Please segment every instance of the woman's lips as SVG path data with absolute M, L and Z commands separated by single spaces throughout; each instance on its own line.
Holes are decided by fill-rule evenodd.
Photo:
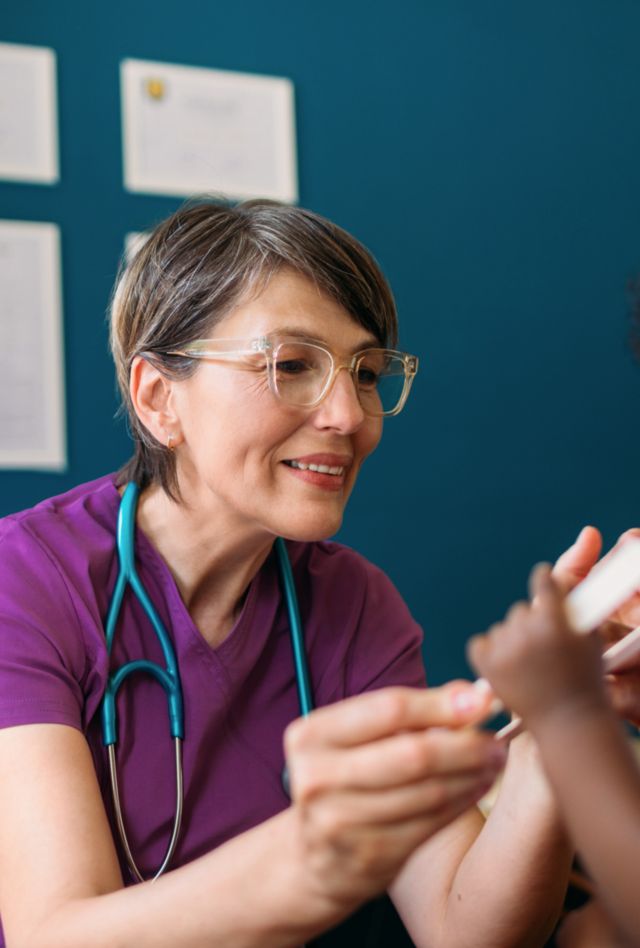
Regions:
M 322 463 L 315 461 L 293 459 L 282 462 L 285 466 L 294 476 L 308 484 L 330 491 L 340 491 L 344 485 L 347 467 L 345 464 L 327 463 Z

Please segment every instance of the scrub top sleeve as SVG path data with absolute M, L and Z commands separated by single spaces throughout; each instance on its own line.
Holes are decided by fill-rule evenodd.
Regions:
M 37 723 L 59 723 L 81 728 L 84 699 L 81 682 L 87 673 L 88 660 L 70 590 L 58 565 L 26 528 L 14 523 L 5 529 L 0 539 L 0 727 Z
M 371 563 L 367 563 L 366 586 L 357 634 L 353 642 L 348 681 L 349 693 L 354 694 L 389 686 L 426 687 L 426 679 L 422 651 L 423 631 L 412 617 L 406 604 L 389 577 Z

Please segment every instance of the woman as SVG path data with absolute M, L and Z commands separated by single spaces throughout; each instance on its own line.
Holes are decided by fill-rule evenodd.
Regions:
M 361 465 L 381 439 L 383 415 L 401 410 L 417 361 L 394 350 L 397 322 L 390 290 L 370 254 L 341 229 L 308 211 L 256 201 L 233 209 L 210 203 L 184 208 L 158 227 L 121 276 L 112 303 L 110 339 L 135 444 L 135 456 L 119 475 L 106 477 L 3 521 L 0 602 L 0 907 L 7 944 L 31 946 L 297 946 L 345 917 L 366 900 L 388 888 L 416 945 L 524 946 L 541 944 L 557 914 L 570 857 L 553 801 L 526 736 L 513 744 L 498 804 L 485 826 L 474 806 L 505 761 L 490 737 L 466 726 L 486 716 L 489 697 L 480 689 L 461 683 L 425 691 L 418 629 L 387 577 L 352 551 L 324 540 L 336 532 Z M 117 839 L 98 710 L 110 670 L 142 657 L 165 664 L 147 617 L 129 590 L 125 595 L 110 657 L 103 628 L 119 570 L 114 547 L 120 497 L 130 481 L 139 486 L 134 554 L 142 581 L 174 642 L 184 690 L 185 817 L 170 868 L 157 882 L 136 884 Z M 152 876 L 163 860 L 175 812 L 174 770 L 164 693 L 148 675 L 129 680 L 118 698 L 118 784 L 132 855 L 144 878 Z M 274 547 L 277 536 L 285 537 L 302 616 L 315 711 L 302 720 Z M 283 732 L 292 802 L 283 788 Z

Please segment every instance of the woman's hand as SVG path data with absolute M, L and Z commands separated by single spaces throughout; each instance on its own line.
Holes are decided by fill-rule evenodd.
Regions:
M 318 710 L 290 725 L 284 737 L 294 808 L 297 812 L 302 859 L 310 873 L 312 882 L 328 898 L 342 904 L 355 904 L 385 889 L 419 845 L 474 804 L 492 784 L 505 759 L 504 752 L 489 735 L 466 726 L 485 718 L 492 700 L 489 691 L 460 681 L 435 689 L 388 688 L 354 697 Z
M 593 526 L 584 526 L 573 545 L 566 550 L 558 559 L 553 567 L 552 573 L 554 580 L 560 589 L 566 594 L 585 578 L 599 559 L 602 547 L 602 537 L 599 531 Z
M 553 568 L 553 577 L 564 591 L 568 592 L 585 577 L 598 560 L 602 543 L 600 533 L 593 527 L 584 527 L 575 544 L 562 554 Z M 607 676 L 610 700 L 619 715 L 640 727 L 640 655 L 613 675 Z M 604 650 L 614 644 L 640 625 L 640 590 L 599 628 Z M 632 528 L 622 534 L 615 545 L 614 550 L 629 539 L 640 537 L 640 528 Z
M 553 580 L 549 566 L 540 565 L 533 572 L 531 578 L 532 603 L 519 603 L 512 607 L 503 623 L 495 626 L 486 635 L 473 638 L 468 645 L 468 657 L 475 670 L 487 679 L 506 706 L 516 711 L 530 728 L 540 720 L 594 706 L 606 706 L 599 642 L 595 637 L 576 633 L 567 620 L 563 604 L 564 596 Z

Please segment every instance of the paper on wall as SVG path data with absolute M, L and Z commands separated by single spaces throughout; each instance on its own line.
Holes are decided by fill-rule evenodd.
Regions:
M 66 468 L 66 445 L 64 418 L 64 364 L 62 338 L 60 255 L 60 231 L 54 224 L 0 220 L 0 468 L 34 468 L 60 470 Z
M 122 115 L 125 187 L 130 191 L 184 196 L 210 192 L 235 198 L 264 197 L 290 202 L 297 201 L 297 184 L 293 85 L 289 79 L 128 59 L 121 63 Z
M 54 183 L 59 180 L 56 88 L 56 53 L 50 48 L 4 43 L 0 43 L 0 178 L 39 183 Z

